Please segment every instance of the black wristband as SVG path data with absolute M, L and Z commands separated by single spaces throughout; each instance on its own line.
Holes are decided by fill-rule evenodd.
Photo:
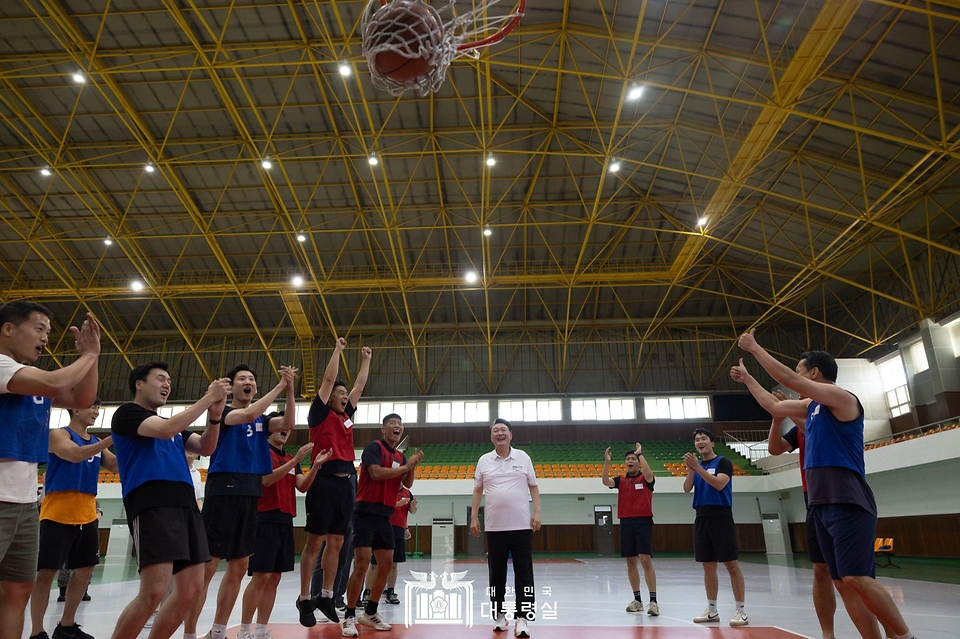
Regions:
M 211 425 L 220 424 L 222 423 L 222 419 L 210 419 L 209 422 Z

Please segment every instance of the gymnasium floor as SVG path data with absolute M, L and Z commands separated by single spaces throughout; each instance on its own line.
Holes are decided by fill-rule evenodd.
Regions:
M 701 569 L 688 557 L 655 558 L 661 615 L 656 618 L 624 612 L 631 598 L 622 559 L 552 558 L 535 561 L 538 609 L 545 603 L 553 610 L 542 611 L 531 629 L 532 636 L 553 639 L 575 639 L 643 637 L 650 639 L 783 639 L 820 636 L 811 601 L 812 570 L 794 566 L 792 558 L 770 566 L 762 555 L 741 561 L 747 588 L 747 610 L 752 624 L 746 628 L 730 628 L 727 623 L 733 611 L 732 593 L 722 568 L 719 606 L 722 624 L 708 628 L 693 624 L 691 619 L 705 608 Z M 394 625 L 393 633 L 384 637 L 436 639 L 455 636 L 459 639 L 512 637 L 512 626 L 509 634 L 493 633 L 491 624 L 479 615 L 486 612 L 486 565 L 475 560 L 435 561 L 427 559 L 410 560 L 401 568 L 399 588 L 402 603 L 398 606 L 380 604 L 385 619 Z M 881 581 L 890 591 L 919 639 L 955 639 L 960 636 L 960 585 L 889 577 L 881 575 Z M 439 592 L 447 602 L 447 594 L 456 590 L 442 588 L 441 573 L 467 571 L 460 581 L 473 581 L 474 627 L 424 624 L 414 608 L 410 610 L 411 628 L 404 627 L 407 600 L 403 580 L 416 581 L 406 570 L 437 574 L 435 587 L 428 592 Z M 81 605 L 77 621 L 97 639 L 109 639 L 116 617 L 136 591 L 135 568 L 131 563 L 98 567 L 90 591 L 93 601 Z M 295 572 L 281 582 L 270 631 L 275 639 L 332 639 L 341 635 L 337 626 L 322 621 L 309 630 L 299 626 L 293 604 L 299 586 Z M 841 604 L 837 616 L 837 638 L 858 637 Z M 201 635 L 209 629 L 213 614 L 218 572 L 198 629 Z M 62 606 L 52 599 L 47 615 L 47 632 L 52 633 Z M 240 611 L 237 603 L 228 637 L 236 635 Z M 361 627 L 361 636 L 373 636 L 375 631 Z M 467 589 L 460 590 L 464 603 L 467 599 Z

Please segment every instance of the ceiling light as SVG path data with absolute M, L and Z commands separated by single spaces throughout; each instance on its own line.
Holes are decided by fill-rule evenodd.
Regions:
M 145 171 L 149 173 L 150 173 L 154 172 L 155 168 L 153 164 L 148 162 L 145 166 Z
M 492 235 L 492 231 L 489 227 L 485 227 L 483 231 L 483 235 L 488 237 Z
M 617 160 L 612 160 L 609 166 L 609 171 L 612 172 L 618 172 L 621 167 L 621 163 Z
M 643 85 L 633 84 L 630 88 L 627 95 L 627 99 L 632 101 L 637 100 L 642 96 L 644 89 Z
M 270 170 L 272 167 L 272 163 L 269 158 L 269 156 L 267 156 L 262 159 L 261 163 L 261 167 L 265 170 Z
M 104 239 L 104 244 L 108 246 L 112 245 L 113 243 L 112 239 L 108 238 Z
M 491 167 L 495 165 L 496 161 L 492 154 L 487 157 L 486 162 L 487 166 Z
M 297 275 L 298 276 L 294 276 L 291 280 L 292 285 L 296 287 L 302 286 L 304 282 L 303 278 L 301 276 Z
M 41 174 L 42 175 L 46 177 L 50 176 L 52 173 L 48 166 L 47 168 L 46 166 L 40 170 Z
M 78 84 L 82 84 L 85 83 L 85 76 L 80 72 L 76 72 L 71 76 L 73 81 Z
M 378 159 L 375 154 L 371 154 L 368 158 L 368 162 L 371 166 L 375 166 L 379 163 Z
M 140 281 L 136 280 L 132 282 L 130 286 L 133 291 L 137 291 L 138 292 L 143 290 L 144 288 L 144 284 Z
M 700 217 L 697 222 L 698 226 L 702 227 L 706 226 L 707 222 L 707 218 L 705 217 Z
M 340 62 L 339 67 L 339 72 L 342 76 L 346 77 L 352 75 L 352 70 L 348 62 L 345 60 Z
M 465 279 L 467 283 L 476 283 L 479 278 L 476 272 L 470 271 L 465 274 Z
M 302 232 L 298 234 L 296 238 L 298 242 L 302 243 L 306 241 L 306 237 Z

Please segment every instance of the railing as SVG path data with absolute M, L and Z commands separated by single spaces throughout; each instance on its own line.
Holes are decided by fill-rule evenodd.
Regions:
M 951 428 L 960 427 L 960 416 L 953 416 L 953 417 L 888 436 L 886 436 L 865 442 L 865 451 L 874 448 L 912 439 Z
M 768 448 L 768 441 L 769 431 L 757 430 L 746 430 L 742 431 L 726 431 L 723 436 L 723 440 L 726 445 L 753 463 L 760 459 L 770 455 Z

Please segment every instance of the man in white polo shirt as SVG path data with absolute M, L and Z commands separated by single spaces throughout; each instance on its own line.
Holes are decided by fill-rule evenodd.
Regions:
M 471 534 L 479 537 L 480 526 L 477 514 L 482 496 L 486 493 L 485 518 L 488 552 L 489 586 L 496 631 L 505 631 L 508 626 L 504 608 L 508 556 L 512 556 L 515 574 L 516 610 L 515 637 L 530 637 L 527 623 L 535 618 L 534 583 L 532 559 L 532 532 L 540 529 L 541 522 L 539 490 L 533 464 L 525 452 L 511 447 L 512 428 L 509 422 L 498 418 L 491 427 L 491 439 L 496 449 L 480 457 L 477 463 L 472 501 Z M 532 500 L 533 510 L 531 514 L 528 500 Z

